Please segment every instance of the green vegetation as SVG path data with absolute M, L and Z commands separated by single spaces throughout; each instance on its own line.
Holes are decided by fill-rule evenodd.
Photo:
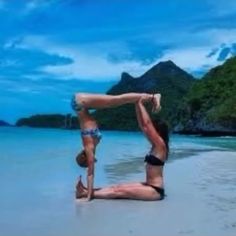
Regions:
M 186 132 L 195 130 L 197 132 L 221 132 L 236 133 L 236 105 L 235 107 L 236 99 L 236 58 L 234 57 L 225 62 L 223 65 L 215 67 L 211 70 L 199 81 L 195 84 L 189 92 L 184 100 L 183 106 L 179 109 L 178 116 L 179 121 L 184 128 L 183 128 Z
M 171 61 L 162 62 L 153 67 L 143 75 L 138 78 L 134 78 L 127 73 L 123 73 L 120 82 L 111 88 L 107 93 L 115 95 L 124 93 L 133 92 L 143 92 L 152 94 L 157 93 L 161 93 L 162 95 L 161 106 L 162 104 L 162 109 L 158 116 L 165 120 L 172 126 L 176 121 L 176 116 L 177 108 L 180 102 L 182 97 L 186 94 L 195 81 L 193 77 L 178 67 Z M 102 109 L 95 112 L 94 114 L 100 125 L 102 129 L 130 130 L 134 130 L 138 129 L 138 125 L 136 119 L 134 105 L 126 105 L 112 109 Z M 148 108 L 150 111 L 150 106 Z
M 71 115 L 69 114 L 65 116 L 66 115 L 56 114 L 48 114 L 46 115 L 35 115 L 28 118 L 23 118 L 19 119 L 16 123 L 16 126 L 24 126 L 35 127 L 54 128 L 78 128 L 78 122 L 77 117 L 71 117 Z

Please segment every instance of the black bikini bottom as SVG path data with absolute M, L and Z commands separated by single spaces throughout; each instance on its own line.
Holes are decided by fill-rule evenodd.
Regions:
M 161 199 L 160 200 L 164 199 L 165 195 L 165 193 L 164 188 L 159 187 L 145 183 L 142 183 L 143 185 L 152 187 L 159 195 L 160 193 Z

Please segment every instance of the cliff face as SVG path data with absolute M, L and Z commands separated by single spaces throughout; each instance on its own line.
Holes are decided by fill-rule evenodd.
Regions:
M 236 62 L 236 58 L 233 57 L 220 66 L 218 66 L 209 71 L 202 79 L 195 84 L 186 96 L 183 102 L 183 106 L 178 111 L 177 118 L 179 122 L 174 128 L 174 131 L 180 133 L 197 133 L 209 135 L 216 135 L 223 134 L 236 135 Z
M 146 93 L 162 93 L 162 110 L 159 115 L 171 125 L 175 124 L 175 115 L 177 111 L 177 107 L 179 106 L 181 98 L 186 95 L 187 91 L 188 91 L 195 81 L 193 77 L 189 74 L 181 69 L 177 66 L 172 61 L 168 61 L 164 62 L 161 62 L 153 67 L 141 76 L 136 78 L 133 77 L 127 73 L 122 73 L 121 80 L 106 93 L 114 95 L 131 92 Z M 135 110 L 133 104 L 129 105 L 125 105 L 114 109 L 105 109 L 99 110 L 95 112 L 95 117 L 99 120 L 100 126 L 104 129 L 133 130 L 138 128 L 136 120 Z

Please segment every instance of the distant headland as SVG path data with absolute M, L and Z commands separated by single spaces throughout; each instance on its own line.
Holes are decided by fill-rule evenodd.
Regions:
M 12 125 L 5 121 L 1 120 L 0 121 L 0 126 L 12 126 Z

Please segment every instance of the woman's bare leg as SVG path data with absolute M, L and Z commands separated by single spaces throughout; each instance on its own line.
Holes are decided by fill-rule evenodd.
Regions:
M 108 187 L 106 187 L 96 190 L 94 190 L 93 197 L 93 198 L 102 199 L 128 199 L 141 200 L 150 201 L 159 200 L 161 197 L 152 187 L 144 185 L 141 183 L 128 183 L 126 184 L 120 184 Z M 83 182 L 78 183 L 76 198 L 82 198 L 87 196 L 87 192 L 85 188 L 84 189 L 81 183 Z
M 89 108 L 106 108 L 119 106 L 125 104 L 132 103 L 136 103 L 141 97 L 144 100 L 148 101 L 152 100 L 153 96 L 152 94 L 142 93 L 129 93 L 118 95 L 110 95 L 92 94 L 82 93 L 78 93 L 77 92 L 76 97 L 77 102 L 81 103 L 84 107 Z

